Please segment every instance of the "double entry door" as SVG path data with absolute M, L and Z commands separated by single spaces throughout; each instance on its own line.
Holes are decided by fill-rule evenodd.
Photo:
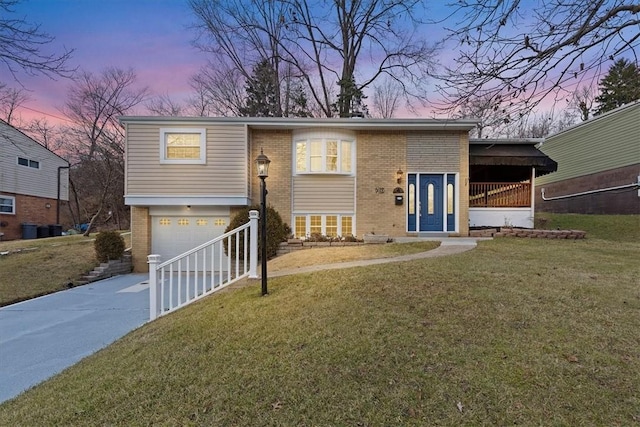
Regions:
M 455 174 L 431 174 L 422 173 L 408 175 L 408 198 L 407 202 L 408 226 L 408 232 L 434 232 L 455 231 Z

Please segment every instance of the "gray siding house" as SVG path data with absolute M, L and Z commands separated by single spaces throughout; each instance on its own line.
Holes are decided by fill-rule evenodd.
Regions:
M 541 146 L 540 150 L 558 162 L 558 170 L 536 180 L 536 210 L 546 212 L 596 214 L 640 214 L 640 194 L 638 187 L 640 180 L 640 100 L 586 121 L 549 137 Z
M 7 240 L 20 239 L 23 233 L 23 224 L 31 224 L 38 226 L 58 224 L 60 201 L 68 201 L 68 162 L 46 148 L 17 129 L 0 120 L 0 238 Z

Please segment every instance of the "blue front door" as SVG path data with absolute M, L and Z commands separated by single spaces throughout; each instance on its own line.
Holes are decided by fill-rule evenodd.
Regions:
M 443 175 L 427 174 L 419 174 L 420 216 L 419 222 L 420 226 L 420 231 L 443 231 L 443 210 L 442 206 L 443 200 Z

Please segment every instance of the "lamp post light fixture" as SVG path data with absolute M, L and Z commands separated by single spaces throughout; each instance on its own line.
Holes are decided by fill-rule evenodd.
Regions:
M 268 177 L 268 172 L 270 161 L 261 148 L 260 154 L 256 159 L 257 174 L 261 181 L 261 212 L 260 216 L 261 224 L 261 265 L 262 271 L 261 275 L 262 287 L 262 296 L 268 295 L 267 284 L 267 248 L 266 241 L 267 229 L 266 225 L 267 221 L 267 213 L 266 200 L 267 192 L 265 179 Z

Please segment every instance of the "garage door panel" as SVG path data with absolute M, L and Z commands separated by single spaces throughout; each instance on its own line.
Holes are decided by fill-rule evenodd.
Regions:
M 165 261 L 186 252 L 223 234 L 229 222 L 229 218 L 220 216 L 155 216 L 152 220 L 152 253 L 161 255 L 161 260 Z M 213 255 L 216 269 L 220 267 L 220 254 L 216 251 Z M 222 262 L 225 270 L 227 263 L 226 254 L 222 253 Z M 207 264 L 210 264 L 212 258 L 210 252 L 205 257 Z M 189 268 L 193 271 L 195 262 L 190 260 Z M 202 259 L 198 260 L 198 269 L 202 268 Z M 186 269 L 186 261 L 182 267 Z

